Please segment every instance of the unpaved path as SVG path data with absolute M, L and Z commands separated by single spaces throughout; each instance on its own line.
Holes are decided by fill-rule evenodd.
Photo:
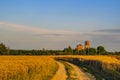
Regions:
M 59 68 L 52 80 L 66 80 L 67 78 L 65 67 L 63 64 L 57 61 L 56 62 L 59 66 Z
M 67 62 L 64 62 L 69 65 L 73 68 L 73 73 L 76 75 L 72 77 L 76 80 L 96 80 L 94 76 L 93 76 L 89 73 L 82 70 L 82 69 L 75 65 L 71 63 Z M 65 69 L 65 67 L 62 62 L 56 61 L 56 62 L 59 66 L 59 68 L 52 80 L 68 80 L 67 77 L 68 79 L 67 73 Z
M 68 64 L 74 69 L 74 73 L 77 75 L 73 77 L 78 78 L 75 80 L 96 80 L 94 76 L 93 76 L 89 73 L 88 72 L 84 72 L 82 69 L 75 65 L 70 63 L 66 62 Z

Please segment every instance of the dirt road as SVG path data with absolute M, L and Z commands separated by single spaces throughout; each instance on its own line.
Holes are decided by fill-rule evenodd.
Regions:
M 77 79 L 75 80 L 96 80 L 94 76 L 93 76 L 89 73 L 82 70 L 82 69 L 75 65 L 70 63 L 66 62 L 68 64 L 74 69 L 74 73 L 77 75 L 73 77 Z
M 61 63 L 57 61 L 56 62 L 59 66 L 59 68 L 52 80 L 66 80 L 67 78 L 66 69 L 65 71 L 65 66 Z
M 89 73 L 88 72 L 84 72 L 82 69 L 75 65 L 67 62 L 64 62 L 69 65 L 73 68 L 73 71 L 72 72 L 76 74 L 73 76 L 74 80 L 96 80 L 94 76 L 93 76 Z M 67 71 L 66 73 L 65 66 L 62 64 L 64 63 L 58 62 L 57 63 L 59 66 L 59 68 L 54 77 L 52 80 L 70 80 L 66 78 L 69 77 L 67 75 Z

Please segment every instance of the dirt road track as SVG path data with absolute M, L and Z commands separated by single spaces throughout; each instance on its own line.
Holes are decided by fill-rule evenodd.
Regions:
M 65 71 L 65 66 L 61 63 L 56 61 L 56 62 L 59 66 L 59 68 L 52 80 L 66 80 L 67 78 L 66 69 Z
M 96 80 L 94 76 L 93 76 L 89 73 L 88 72 L 84 72 L 82 69 L 75 65 L 67 62 L 65 63 L 69 64 L 74 70 L 74 71 L 76 74 L 75 78 L 77 78 L 77 80 Z
M 74 75 L 75 80 L 96 80 L 94 76 L 93 76 L 89 73 L 88 72 L 84 72 L 82 69 L 75 65 L 71 63 L 66 62 L 66 64 L 68 64 L 73 68 L 74 72 L 76 75 L 75 77 Z M 66 72 L 65 67 L 61 62 L 58 62 L 56 61 L 59 66 L 59 68 L 52 80 L 67 80 L 67 76 Z

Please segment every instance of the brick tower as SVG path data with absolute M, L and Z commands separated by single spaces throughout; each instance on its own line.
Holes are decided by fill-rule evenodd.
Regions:
M 77 50 L 79 51 L 83 49 L 83 46 L 80 44 L 79 43 L 76 47 Z
M 84 45 L 86 49 L 89 49 L 90 47 L 90 42 L 89 41 L 85 41 L 85 45 Z

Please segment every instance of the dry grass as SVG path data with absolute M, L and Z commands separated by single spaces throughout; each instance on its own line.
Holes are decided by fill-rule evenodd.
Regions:
M 88 60 L 96 60 L 107 63 L 111 63 L 120 64 L 120 61 L 117 59 L 111 56 L 81 56 L 78 58 L 82 58 Z
M 120 56 L 114 56 L 116 59 L 120 60 Z
M 114 57 L 110 56 L 83 56 L 85 57 L 81 57 L 79 58 L 83 60 L 80 61 L 84 64 L 82 65 L 86 65 L 89 69 L 90 68 L 95 71 L 99 73 L 98 74 L 102 75 L 102 77 L 103 77 L 107 80 L 120 80 L 120 60 L 119 60 L 113 56 Z
M 0 80 L 49 80 L 53 77 L 55 73 L 58 68 L 58 66 L 55 62 L 53 58 L 44 56 L 40 57 L 42 56 L 0 56 Z

